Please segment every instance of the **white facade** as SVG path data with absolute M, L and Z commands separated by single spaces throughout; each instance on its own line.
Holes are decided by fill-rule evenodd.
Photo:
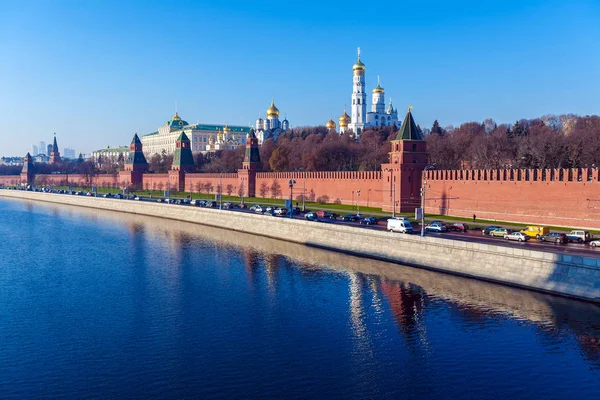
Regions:
M 277 140 L 278 136 L 284 131 L 289 130 L 290 126 L 289 122 L 287 118 L 282 121 L 279 120 L 279 111 L 274 104 L 274 99 L 266 112 L 266 120 L 264 120 L 259 116 L 256 122 L 256 126 L 255 133 L 260 146 L 266 140 L 270 138 Z
M 385 108 L 385 90 L 381 87 L 378 76 L 378 85 L 372 92 L 372 102 L 371 111 L 367 113 L 367 100 L 365 76 L 366 72 L 366 66 L 360 61 L 360 47 L 358 50 L 358 60 L 353 66 L 353 86 L 352 97 L 351 120 L 347 128 L 352 130 L 358 138 L 364 129 L 371 127 L 389 126 L 398 123 L 398 114 L 396 109 L 394 109 L 391 100 L 387 111 Z M 345 131 L 340 123 L 340 134 Z
M 118 163 L 119 161 L 124 162 L 126 161 L 129 155 L 129 146 L 121 146 L 119 147 L 108 147 L 103 149 L 97 150 L 92 152 L 92 159 L 97 167 L 101 167 L 102 165 Z
M 175 154 L 176 141 L 183 130 L 190 140 L 191 148 L 193 153 L 198 153 L 217 150 L 210 150 L 211 139 L 214 144 L 219 140 L 219 135 L 222 134 L 225 128 L 229 129 L 226 141 L 230 139 L 232 148 L 236 148 L 235 143 L 241 144 L 245 143 L 246 137 L 250 130 L 248 127 L 205 124 L 200 124 L 190 125 L 179 117 L 177 112 L 172 119 L 168 121 L 155 132 L 141 137 L 143 152 L 147 159 L 151 158 L 155 154 L 161 154 L 164 150 L 167 155 Z

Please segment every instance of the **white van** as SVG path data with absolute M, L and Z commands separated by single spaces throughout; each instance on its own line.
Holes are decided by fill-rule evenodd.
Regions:
M 413 233 L 413 228 L 411 224 L 407 219 L 401 218 L 392 218 L 387 220 L 387 230 L 391 232 L 409 233 Z

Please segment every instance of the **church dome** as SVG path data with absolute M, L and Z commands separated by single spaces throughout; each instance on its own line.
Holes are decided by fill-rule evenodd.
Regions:
M 267 110 L 267 112 L 266 112 L 268 117 L 279 117 L 279 110 L 275 107 L 274 102 L 274 100 L 272 100 L 272 102 L 270 106 Z
M 346 128 L 351 121 L 351 119 L 349 115 L 347 113 L 345 109 L 344 108 L 344 113 L 339 119 L 339 124 L 340 128 Z
M 373 88 L 373 93 L 385 93 L 383 88 L 378 84 L 376 88 L 374 90 Z
M 227 123 L 223 129 L 224 132 L 227 133 L 231 131 L 231 130 L 228 126 L 228 125 Z
M 331 118 L 326 124 L 326 128 L 329 129 L 334 129 L 336 128 L 336 124 Z
M 363 72 L 366 70 L 366 66 L 360 61 L 360 57 L 357 62 L 353 65 L 353 71 L 355 72 L 359 71 Z
M 173 121 L 177 121 L 181 120 L 181 119 L 178 114 L 178 112 L 176 112 L 172 119 Z

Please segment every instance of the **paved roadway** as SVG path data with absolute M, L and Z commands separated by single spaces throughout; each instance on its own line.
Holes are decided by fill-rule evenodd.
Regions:
M 458 232 L 432 233 L 425 233 L 430 236 L 437 236 L 453 240 L 473 242 L 531 249 L 555 253 L 567 254 L 588 257 L 600 257 L 600 247 L 596 248 L 592 247 L 588 244 L 579 244 L 575 243 L 563 244 L 556 244 L 538 241 L 534 238 L 528 241 L 523 243 L 512 241 L 497 237 L 483 236 L 479 230 L 474 230 L 464 233 Z M 350 225 L 363 229 L 386 230 L 387 225 L 385 220 L 380 221 L 378 225 L 370 226 L 362 225 L 357 222 L 350 222 L 339 220 L 322 220 L 316 223 L 326 223 Z M 248 209 L 233 208 L 226 211 L 254 213 Z M 182 207 L 195 207 L 190 205 L 171 205 L 165 204 L 165 206 Z M 303 214 L 294 215 L 294 219 L 305 219 Z M 416 234 L 420 234 L 420 227 L 413 226 Z M 155 202 L 157 199 L 142 198 L 142 201 L 150 201 Z M 265 218 L 286 218 L 284 217 L 273 217 L 265 214 Z

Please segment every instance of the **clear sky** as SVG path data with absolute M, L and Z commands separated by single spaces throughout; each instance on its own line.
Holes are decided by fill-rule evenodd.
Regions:
M 280 111 L 294 126 L 324 124 L 332 113 L 336 122 L 351 97 L 352 69 L 358 45 L 367 68 L 367 89 L 370 94 L 380 74 L 383 88 L 403 115 L 407 105 L 414 105 L 413 114 L 421 127 L 430 127 L 435 118 L 444 126 L 491 117 L 501 123 L 553 113 L 599 114 L 600 106 L 600 1 L 590 1 L 347 1 L 91 1 L 45 1 L 1 0 L 0 49 L 0 155 L 25 155 L 33 143 L 50 142 L 55 131 L 62 151 L 67 145 L 84 154 L 101 147 L 128 144 L 135 130 L 142 134 L 153 132 L 174 114 L 177 101 L 180 116 L 189 122 L 253 124 L 259 112 L 263 118 L 273 96 Z

